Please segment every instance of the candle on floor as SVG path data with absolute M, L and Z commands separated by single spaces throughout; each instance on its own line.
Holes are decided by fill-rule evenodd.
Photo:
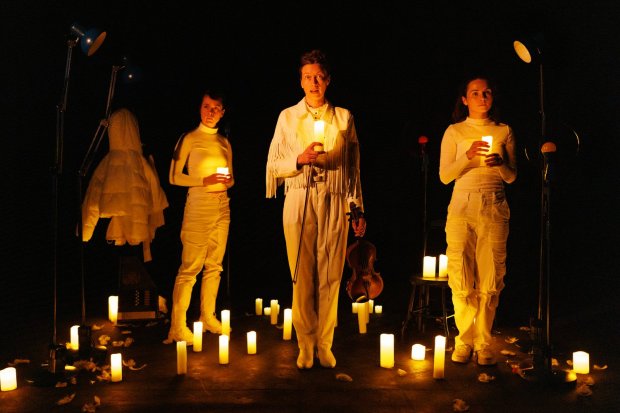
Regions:
M 380 366 L 384 368 L 390 368 L 394 367 L 394 334 L 380 334 Z
M 256 315 L 262 315 L 263 312 L 262 303 L 263 305 L 262 298 L 256 298 L 255 303 L 255 311 Z
M 119 297 L 117 296 L 109 296 L 108 301 L 108 314 L 109 320 L 114 324 L 118 323 L 117 322 L 118 314 L 118 301 Z
M 374 300 L 370 299 L 368 301 L 368 310 L 369 314 L 372 314 L 374 311 Z
M 223 310 L 222 309 L 221 314 L 222 334 L 226 335 L 230 335 L 230 310 Z
M 424 360 L 425 358 L 426 349 L 424 345 L 418 344 L 413 344 L 412 349 L 411 358 L 414 360 Z
M 367 323 L 365 313 L 367 310 L 367 306 L 362 303 L 358 306 L 358 321 L 359 333 L 362 334 L 366 334 L 367 332 Z
M 270 316 L 271 314 L 271 308 L 269 307 L 265 307 L 263 310 L 263 314 L 266 316 Z
M 439 257 L 439 265 L 438 276 L 441 277 L 447 277 L 447 269 L 448 259 L 446 255 L 442 254 Z
M 256 331 L 251 331 L 247 332 L 247 353 L 250 354 L 256 354 L 257 352 L 257 338 Z
M 225 335 L 220 335 L 219 338 L 219 363 L 222 364 L 228 364 L 229 362 L 229 336 Z
M 111 382 L 118 382 L 122 381 L 122 353 L 115 353 L 111 355 Z
M 196 352 L 201 352 L 202 350 L 203 327 L 203 323 L 200 321 L 196 321 L 193 325 L 193 351 Z
M 284 315 L 283 336 L 283 340 L 291 340 L 292 332 L 292 309 L 288 308 L 284 310 Z
M 436 257 L 432 256 L 425 256 L 423 260 L 423 277 L 435 277 L 436 269 Z
M 0 391 L 9 391 L 13 390 L 17 388 L 16 371 L 15 367 L 7 367 L 7 368 L 0 370 Z
M 376 305 L 375 307 L 374 305 L 374 310 L 375 314 L 381 314 L 382 312 L 382 305 Z
M 445 357 L 445 350 L 446 338 L 443 336 L 439 335 L 435 337 L 434 359 L 433 378 L 436 379 L 444 379 Z
M 575 373 L 582 374 L 589 374 L 589 353 L 582 351 L 573 352 L 573 369 Z
M 187 373 L 187 346 L 185 341 L 180 341 L 176 343 L 177 345 L 177 375 L 183 375 Z
M 70 328 L 70 341 L 71 347 L 74 351 L 79 349 L 79 325 L 75 325 Z
M 279 313 L 279 307 L 278 300 L 272 300 L 270 301 L 271 309 L 271 324 L 276 326 Z

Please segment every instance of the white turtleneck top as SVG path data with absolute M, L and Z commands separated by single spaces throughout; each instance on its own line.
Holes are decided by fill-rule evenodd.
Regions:
M 231 176 L 233 176 L 232 159 L 232 150 L 228 139 L 218 133 L 218 129 L 209 127 L 201 123 L 197 128 L 181 137 L 176 146 L 174 155 L 171 163 L 169 179 L 171 184 L 190 187 L 189 191 L 220 192 L 226 190 L 234 184 L 234 178 L 227 184 L 220 183 L 207 186 L 203 186 L 203 178 L 216 173 L 218 167 L 227 167 Z
M 449 126 L 445 132 L 442 140 L 439 173 L 441 181 L 445 184 L 455 181 L 454 190 L 473 192 L 503 190 L 503 182 L 512 183 L 516 178 L 516 167 L 515 142 L 511 128 L 507 125 L 501 123 L 497 124 L 489 119 L 475 119 L 467 117 L 464 121 Z M 490 153 L 497 153 L 503 158 L 503 164 L 495 167 L 485 166 L 484 157 L 475 157 L 469 160 L 465 152 L 471 147 L 472 142 L 482 140 L 482 136 L 493 136 L 493 143 Z

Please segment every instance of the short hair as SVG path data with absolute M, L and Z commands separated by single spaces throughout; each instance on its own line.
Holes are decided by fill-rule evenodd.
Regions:
M 467 97 L 467 89 L 470 82 L 478 79 L 486 81 L 488 86 L 492 91 L 493 103 L 487 117 L 497 124 L 500 123 L 498 104 L 499 91 L 498 91 L 496 82 L 489 76 L 484 74 L 474 74 L 465 78 L 460 84 L 458 89 L 459 93 L 456 99 L 454 109 L 452 115 L 452 121 L 456 123 L 465 120 L 469 113 L 468 107 L 462 103 L 462 97 Z
M 226 108 L 226 97 L 223 91 L 222 91 L 218 89 L 205 89 L 200 99 L 202 104 L 202 99 L 204 99 L 204 97 L 208 96 L 214 100 L 216 100 L 221 101 L 223 108 Z
M 300 58 L 299 71 L 300 77 L 302 70 L 303 66 L 310 64 L 318 64 L 325 73 L 326 77 L 330 78 L 330 66 L 326 54 L 322 51 L 318 49 L 316 49 L 303 53 Z

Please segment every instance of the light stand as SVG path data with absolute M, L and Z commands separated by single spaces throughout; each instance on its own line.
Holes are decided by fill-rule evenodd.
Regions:
M 52 270 L 53 282 L 53 325 L 52 342 L 49 348 L 48 372 L 55 376 L 64 372 L 64 365 L 59 363 L 62 359 L 65 347 L 57 343 L 57 294 L 58 272 L 58 238 L 59 204 L 59 181 L 62 174 L 63 166 L 64 120 L 67 104 L 73 48 L 80 42 L 83 52 L 88 56 L 94 54 L 106 37 L 106 32 L 100 32 L 96 29 L 85 30 L 77 24 L 72 24 L 71 29 L 72 38 L 67 40 L 67 53 L 63 85 L 60 102 L 56 105 L 56 119 L 55 154 L 52 169 L 52 242 L 53 266 Z
M 83 229 L 82 210 L 81 212 L 83 197 L 83 180 L 89 171 L 95 156 L 98 150 L 103 137 L 108 129 L 111 110 L 111 104 L 113 100 L 118 72 L 126 67 L 114 65 L 112 68 L 107 98 L 104 118 L 100 120 L 99 124 L 94 134 L 86 154 L 78 171 L 78 216 L 77 235 L 80 248 L 80 264 L 81 286 L 81 307 L 82 315 L 81 324 L 78 331 L 79 341 L 79 353 L 82 358 L 87 358 L 90 356 L 92 349 L 91 327 L 86 324 L 85 286 L 84 249 L 84 244 L 82 234 Z
M 531 39 L 515 40 L 512 45 L 520 59 L 526 63 L 537 62 L 539 71 L 539 106 L 541 131 L 539 145 L 542 153 L 541 168 L 540 252 L 539 267 L 538 308 L 537 318 L 530 320 L 532 347 L 532 369 L 524 370 L 523 378 L 527 380 L 556 384 L 570 383 L 576 378 L 569 375 L 564 370 L 552 369 L 552 347 L 550 337 L 550 291 L 551 281 L 550 248 L 550 203 L 551 199 L 550 156 L 557 149 L 553 142 L 544 142 L 546 134 L 546 117 L 544 109 L 544 83 L 542 51 L 542 38 L 538 36 Z

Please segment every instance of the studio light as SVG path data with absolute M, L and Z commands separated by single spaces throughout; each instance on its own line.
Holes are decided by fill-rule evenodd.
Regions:
M 80 46 L 82 50 L 87 56 L 91 56 L 97 51 L 104 41 L 106 37 L 107 33 L 99 30 L 95 28 L 85 29 L 77 23 L 73 23 L 71 27 L 71 32 L 76 35 L 77 35 L 80 41 Z

